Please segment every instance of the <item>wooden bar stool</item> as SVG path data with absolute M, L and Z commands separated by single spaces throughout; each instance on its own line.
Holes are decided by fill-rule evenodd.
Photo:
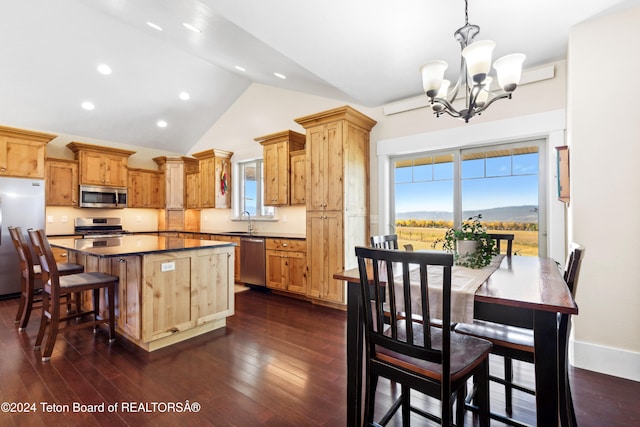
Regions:
M 29 229 L 29 235 L 35 250 L 40 260 L 43 279 L 43 299 L 42 318 L 34 349 L 39 350 L 48 325 L 50 330 L 42 357 L 42 361 L 49 361 L 51 356 L 58 332 L 61 328 L 60 322 L 70 319 L 79 319 L 85 315 L 92 315 L 92 321 L 67 322 L 64 329 L 75 329 L 92 326 L 97 333 L 100 324 L 109 324 L 109 341 L 113 342 L 115 338 L 115 286 L 118 281 L 118 277 L 98 272 L 80 273 L 62 276 L 59 274 L 49 242 L 43 230 L 35 230 Z M 60 310 L 61 299 L 71 294 L 89 290 L 93 292 L 93 306 L 91 310 L 61 317 Z M 108 301 L 108 318 L 101 317 L 99 312 L 100 292 L 102 288 L 106 289 Z
M 20 227 L 8 227 L 9 232 L 20 261 L 21 277 L 21 292 L 18 312 L 16 316 L 15 323 L 19 323 L 19 330 L 22 331 L 27 327 L 30 317 L 33 308 L 39 308 L 42 301 L 39 295 L 40 288 L 36 289 L 36 281 L 41 282 L 42 278 L 40 265 L 34 263 L 30 247 L 21 230 Z M 60 275 L 65 275 L 81 273 L 85 270 L 82 265 L 71 263 L 57 263 L 57 268 Z M 71 296 L 65 302 L 69 311 L 71 307 Z M 77 307 L 79 303 L 79 295 L 75 295 Z

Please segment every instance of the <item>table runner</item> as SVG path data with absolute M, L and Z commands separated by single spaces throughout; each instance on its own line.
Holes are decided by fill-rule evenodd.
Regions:
M 488 266 L 478 269 L 473 269 L 456 265 L 452 267 L 451 294 L 451 322 L 473 323 L 474 314 L 474 295 L 477 290 L 500 265 L 505 255 L 496 255 Z M 442 319 L 442 267 L 434 266 L 428 266 L 428 287 L 430 307 L 430 313 L 432 318 Z M 420 313 L 419 303 L 420 299 L 419 273 L 417 269 L 411 272 L 412 290 L 412 313 Z M 398 309 L 402 311 L 403 307 L 399 305 Z M 395 301 L 401 301 L 398 297 Z

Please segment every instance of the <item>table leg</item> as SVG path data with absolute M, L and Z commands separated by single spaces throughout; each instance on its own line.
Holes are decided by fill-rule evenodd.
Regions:
M 348 282 L 347 328 L 347 427 L 357 427 L 361 426 L 362 376 L 362 347 L 363 343 L 362 314 L 361 308 L 359 283 L 354 283 Z
M 559 403 L 558 396 L 558 364 L 557 313 L 553 312 L 540 311 L 536 311 L 534 315 L 535 371 L 536 393 L 536 404 L 537 426 L 551 427 L 558 426 Z

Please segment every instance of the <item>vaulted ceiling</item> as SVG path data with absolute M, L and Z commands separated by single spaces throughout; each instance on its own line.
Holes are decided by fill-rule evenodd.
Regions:
M 0 124 L 186 153 L 244 92 L 254 82 L 373 107 L 421 94 L 420 65 L 430 59 L 443 59 L 449 63 L 449 78 L 455 80 L 460 54 L 452 33 L 464 24 L 464 0 L 324 0 L 320 1 L 278 0 L 23 0 L 0 2 Z M 480 39 L 493 39 L 498 43 L 493 58 L 518 51 L 526 54 L 525 70 L 565 58 L 569 27 L 612 9 L 638 4 L 640 0 L 469 0 L 469 22 L 481 26 Z M 100 74 L 96 68 L 103 63 L 112 68 L 109 75 Z M 82 109 L 83 102 L 93 103 L 93 110 Z M 179 98 L 187 92 L 189 100 Z

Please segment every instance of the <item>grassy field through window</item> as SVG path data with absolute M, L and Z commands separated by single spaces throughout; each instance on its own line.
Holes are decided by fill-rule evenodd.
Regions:
M 403 248 L 405 244 L 412 244 L 415 250 L 423 249 L 432 250 L 432 243 L 438 239 L 443 237 L 447 228 L 425 227 L 412 227 L 402 226 L 396 228 L 396 233 L 398 237 L 399 248 Z M 527 256 L 538 256 L 538 230 L 515 230 L 505 229 L 493 230 L 488 228 L 488 232 L 503 233 L 513 233 L 515 237 L 513 245 L 513 251 L 514 255 Z M 436 249 L 442 249 L 440 244 Z

